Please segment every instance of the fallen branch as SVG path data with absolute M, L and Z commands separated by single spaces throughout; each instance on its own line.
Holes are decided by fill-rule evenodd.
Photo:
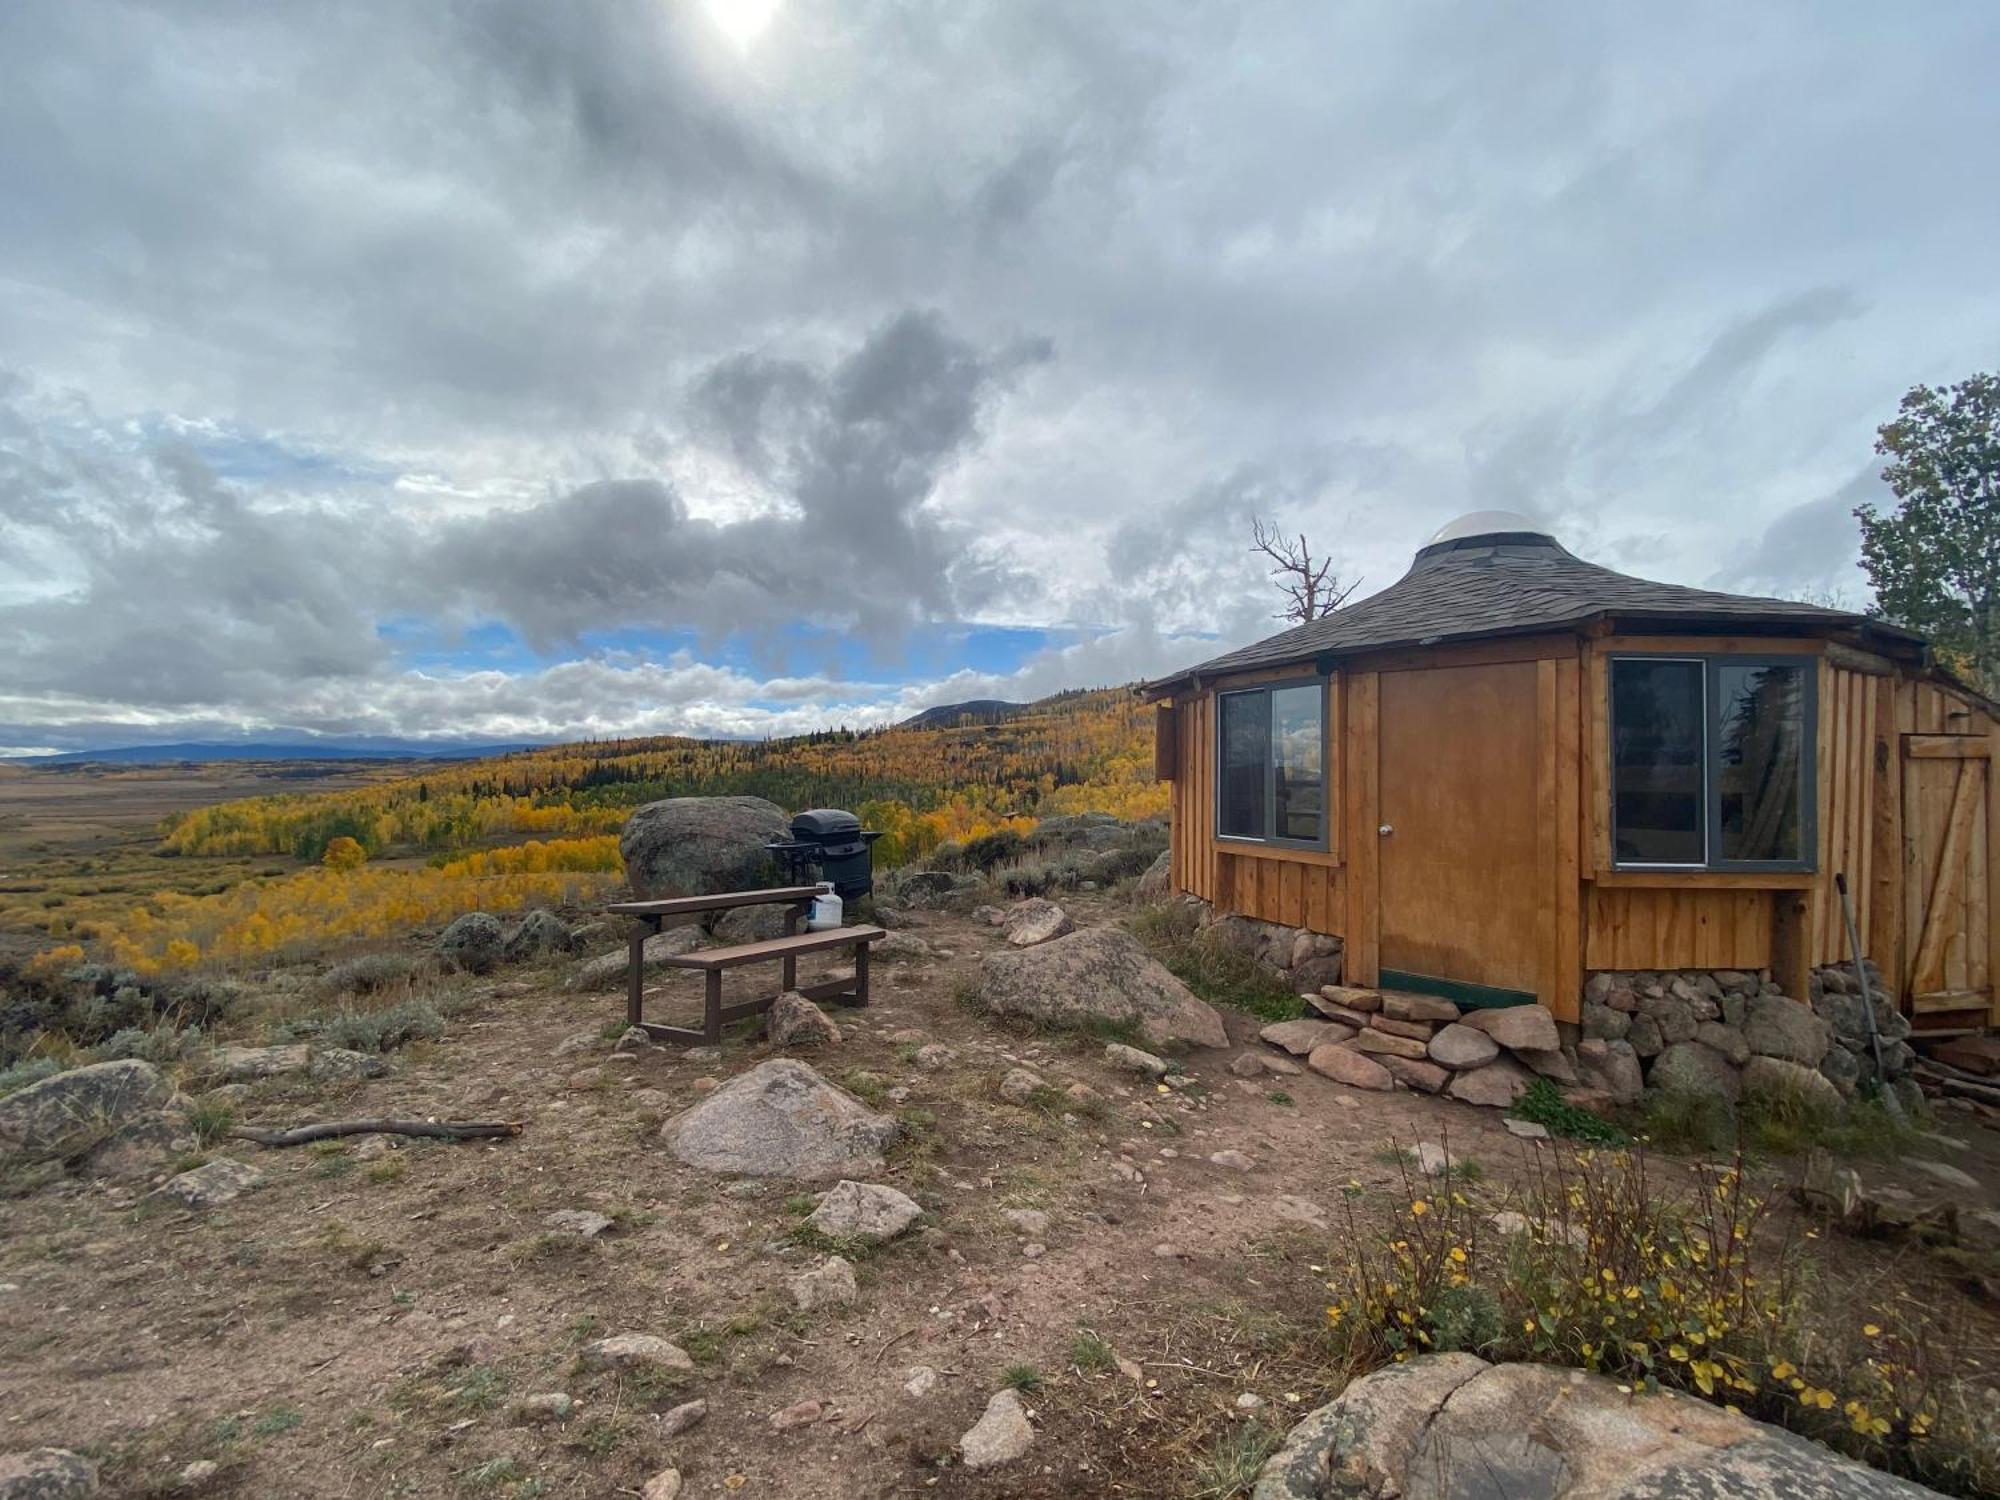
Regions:
M 238 1128 L 231 1131 L 230 1136 L 269 1147 L 288 1147 L 325 1139 L 365 1134 L 390 1134 L 458 1140 L 516 1136 L 524 1128 L 520 1122 L 481 1122 L 405 1121 L 382 1119 L 326 1122 L 277 1131 Z

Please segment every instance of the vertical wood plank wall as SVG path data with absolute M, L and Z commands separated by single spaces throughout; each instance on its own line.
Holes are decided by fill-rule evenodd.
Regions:
M 1916 954 L 1909 926 L 1930 838 L 1911 825 L 1929 785 L 1920 772 L 1906 788 L 1905 735 L 1983 736 L 2000 762 L 2000 725 L 1965 695 L 1848 653 L 1859 665 L 1822 658 L 1819 667 L 1817 872 L 1801 890 L 1711 875 L 1646 887 L 1613 875 L 1609 807 L 1608 659 L 1618 640 L 1583 640 L 1574 655 L 1542 653 L 1536 679 L 1540 755 L 1532 795 L 1541 821 L 1536 877 L 1549 898 L 1537 915 L 1538 995 L 1561 1019 L 1574 1019 L 1584 973 L 1597 969 L 1795 968 L 1845 960 L 1848 947 L 1833 875 L 1845 871 L 1865 948 L 1899 989 Z M 1343 937 L 1349 983 L 1372 984 L 1379 978 L 1379 673 L 1360 660 L 1328 679 L 1332 847 L 1324 854 L 1252 854 L 1215 839 L 1216 700 L 1212 689 L 1175 700 L 1172 887 L 1248 916 Z M 1950 950 L 1954 980 L 1993 991 L 1992 1022 L 2000 1020 L 2000 905 L 1989 884 L 2000 872 L 2000 764 L 1985 773 L 1982 804 L 1962 840 L 1968 867 L 1956 917 L 1966 929 Z M 1925 824 L 1943 826 L 1950 808 L 1928 808 Z

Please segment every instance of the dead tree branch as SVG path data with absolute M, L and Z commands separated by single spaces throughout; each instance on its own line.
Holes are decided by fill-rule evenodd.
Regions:
M 272 1131 L 238 1128 L 230 1132 L 230 1136 L 269 1147 L 288 1147 L 320 1140 L 362 1134 L 390 1134 L 458 1140 L 516 1136 L 523 1128 L 522 1122 L 470 1122 L 404 1121 L 383 1119 L 340 1121 L 305 1125 L 288 1130 Z
M 1276 617 L 1302 624 L 1323 618 L 1342 606 L 1358 585 L 1359 580 L 1344 583 L 1333 571 L 1333 559 L 1330 554 L 1315 560 L 1303 532 L 1294 539 L 1281 534 L 1274 523 L 1253 517 L 1253 549 L 1274 562 L 1271 573 L 1288 602 Z

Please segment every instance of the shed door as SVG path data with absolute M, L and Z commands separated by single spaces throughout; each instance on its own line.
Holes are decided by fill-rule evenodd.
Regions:
M 1383 673 L 1380 678 L 1379 805 L 1382 831 L 1355 829 L 1351 837 L 1377 836 L 1379 849 L 1380 961 L 1383 985 L 1421 987 L 1412 980 L 1436 980 L 1535 995 L 1539 974 L 1537 773 L 1537 663 L 1522 662 Z
M 1989 967 L 1988 798 L 1991 744 L 1985 736 L 1907 735 L 1903 737 L 1903 817 L 1906 926 L 1904 990 L 1913 1013 L 1990 1008 L 1993 992 Z

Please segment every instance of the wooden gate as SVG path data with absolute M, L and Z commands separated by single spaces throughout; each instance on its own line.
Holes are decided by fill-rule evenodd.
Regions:
M 1992 744 L 1985 735 L 1913 734 L 1902 736 L 1905 942 L 1904 990 L 1911 1014 L 1991 1009 L 1993 1002 L 1990 943 L 1989 878 L 1989 784 Z

